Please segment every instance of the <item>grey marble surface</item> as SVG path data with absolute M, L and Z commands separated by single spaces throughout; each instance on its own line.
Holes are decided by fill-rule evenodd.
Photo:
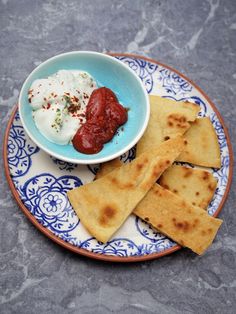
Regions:
M 0 118 L 1 122 L 0 135 L 2 141 L 7 123 L 13 107 L 17 100 L 22 83 L 32 69 L 41 62 L 56 54 L 72 50 L 85 50 L 125 52 L 132 52 L 148 56 L 174 67 L 185 74 L 202 88 L 216 104 L 228 127 L 233 145 L 236 146 L 236 108 L 235 104 L 236 92 L 236 0 L 197 0 L 139 1 L 101 0 L 60 1 L 0 0 Z M 220 215 L 224 222 L 213 245 L 203 257 L 199 257 L 185 249 L 157 260 L 132 264 L 114 264 L 95 261 L 74 254 L 58 246 L 41 234 L 27 219 L 20 210 L 11 194 L 3 172 L 3 162 L 1 158 L 0 163 L 0 210 L 0 313 L 131 313 L 236 313 L 236 210 L 235 179 L 232 185 L 230 194 Z

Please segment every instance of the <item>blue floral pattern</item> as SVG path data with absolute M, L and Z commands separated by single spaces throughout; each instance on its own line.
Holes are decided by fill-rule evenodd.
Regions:
M 90 165 L 82 167 L 56 159 L 42 152 L 26 135 L 17 112 L 12 123 L 8 139 L 8 162 L 13 184 L 26 208 L 41 224 L 63 240 L 75 246 L 97 254 L 109 255 L 121 257 L 140 256 L 166 251 L 177 244 L 159 233 L 146 222 L 131 215 L 112 239 L 105 244 L 99 242 L 86 231 L 71 206 L 66 195 L 67 191 L 90 181 L 99 169 L 99 165 Z M 218 169 L 211 169 L 218 182 L 215 194 L 208 208 L 208 213 L 212 216 L 216 212 L 225 194 L 229 176 L 229 151 L 224 130 L 215 112 L 203 95 L 181 76 L 160 65 L 138 58 L 123 56 L 119 56 L 118 59 L 125 63 L 137 73 L 141 79 L 148 92 L 180 101 L 189 101 L 200 105 L 201 109 L 199 116 L 209 116 L 217 134 L 221 152 L 222 167 Z M 126 153 L 119 157 L 122 162 L 129 162 L 135 158 L 135 146 Z M 193 165 L 187 164 L 187 166 L 194 167 Z
M 8 154 L 8 162 L 12 177 L 16 178 L 25 175 L 29 170 L 32 164 L 32 155 L 33 155 L 39 152 L 39 148 L 34 144 L 32 142 L 28 143 L 28 138 L 24 131 L 24 130 L 19 120 L 19 114 L 17 113 L 15 117 L 15 123 L 11 126 L 9 134 L 8 142 L 7 146 Z
M 135 221 L 136 227 L 139 233 L 141 234 L 146 238 L 150 240 L 152 241 L 150 242 L 155 242 L 162 241 L 165 237 L 165 236 L 156 231 L 151 225 L 137 217 Z
M 120 160 L 125 163 L 126 162 L 130 162 L 135 158 L 136 154 L 136 146 L 134 146 L 134 147 L 129 150 L 129 151 L 125 153 L 120 156 Z
M 59 166 L 57 167 L 61 170 L 64 170 L 70 172 L 71 172 L 76 168 L 77 168 L 78 165 L 76 164 L 66 162 L 58 159 L 54 157 L 50 156 L 53 162 L 57 165 Z
M 31 213 L 36 217 L 39 222 L 52 231 L 66 233 L 73 230 L 79 224 L 79 220 L 71 206 L 66 195 L 66 192 L 83 184 L 79 178 L 71 176 L 62 176 L 57 178 L 47 172 L 33 177 L 26 181 L 20 191 L 22 200 Z
M 168 69 L 162 68 L 159 72 L 159 80 L 162 84 L 162 87 L 165 88 L 165 89 L 168 94 L 177 95 L 177 94 L 180 95 L 184 96 L 186 93 L 191 92 L 193 88 L 189 82 L 188 82 L 184 79 L 174 72 L 173 72 Z
M 98 165 L 100 164 L 94 164 L 96 165 L 91 164 L 93 165 L 87 165 L 88 168 L 95 176 L 98 171 L 100 166 Z
M 115 239 L 106 243 L 107 244 L 98 243 L 97 247 L 92 250 L 95 253 L 110 255 L 112 255 L 122 257 L 133 256 L 140 255 L 141 252 L 140 252 L 139 248 L 134 242 L 129 239 L 125 238 L 118 238 L 120 239 Z
M 124 56 L 118 56 L 120 57 L 115 57 L 120 60 L 126 64 L 133 70 L 137 73 L 136 74 L 140 77 L 143 82 L 144 86 L 145 86 L 148 93 L 151 93 L 153 86 L 154 82 L 153 77 L 154 72 L 158 69 L 158 65 L 155 64 L 147 61 L 143 59 L 138 59 L 130 57 Z

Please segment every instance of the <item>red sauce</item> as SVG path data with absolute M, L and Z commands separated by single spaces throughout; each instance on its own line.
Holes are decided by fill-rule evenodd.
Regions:
M 97 153 L 102 150 L 104 144 L 112 139 L 116 132 L 118 128 L 126 122 L 128 117 L 126 109 L 119 103 L 117 98 L 115 94 L 109 89 L 105 87 L 97 89 L 93 91 L 90 97 L 86 110 L 86 122 L 80 127 L 75 135 L 72 140 L 73 145 L 76 150 L 82 153 L 89 154 L 93 154 Z

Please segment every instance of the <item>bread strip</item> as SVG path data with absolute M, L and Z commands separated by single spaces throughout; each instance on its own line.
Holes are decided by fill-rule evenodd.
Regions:
M 111 237 L 120 227 L 132 212 L 137 204 L 146 194 L 163 172 L 166 169 L 170 166 L 184 148 L 182 136 L 177 138 L 167 141 L 158 147 L 144 153 L 130 163 L 116 169 L 102 178 L 80 187 L 71 190 L 67 194 L 72 205 L 82 223 L 91 234 L 98 240 L 102 242 L 107 242 Z
M 159 231 L 178 243 L 182 246 L 190 248 L 194 252 L 200 255 L 204 253 L 207 248 L 211 245 L 222 222 L 222 220 L 211 217 L 208 213 L 199 207 L 193 206 L 182 198 L 156 184 L 155 184 L 153 188 L 148 192 L 146 196 L 136 207 L 133 213 L 142 219 L 148 222 Z

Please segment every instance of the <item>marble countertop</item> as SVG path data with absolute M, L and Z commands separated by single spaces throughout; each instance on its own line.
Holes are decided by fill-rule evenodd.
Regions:
M 1 143 L 13 107 L 16 103 L 22 83 L 35 66 L 51 56 L 71 50 L 91 50 L 103 52 L 109 51 L 141 54 L 170 65 L 186 75 L 204 90 L 216 105 L 222 115 L 229 130 L 234 150 L 236 146 L 236 108 L 235 104 L 236 70 L 236 0 L 182 0 L 178 1 L 172 0 L 113 0 L 73 1 L 58 0 L 38 1 L 24 0 L 0 0 L 0 7 L 0 131 Z M 236 198 L 235 192 L 236 186 L 234 178 L 228 198 L 220 215 L 224 222 L 213 244 L 204 256 L 198 257 L 186 249 L 156 260 L 130 264 L 116 264 L 99 262 L 72 253 L 58 246 L 39 232 L 22 213 L 11 194 L 4 175 L 2 158 L 0 164 L 0 206 L 1 210 L 0 223 L 0 312 L 5 314 L 16 313 L 128 313 L 228 313 L 235 313 L 236 303 L 236 220 L 235 210 Z

